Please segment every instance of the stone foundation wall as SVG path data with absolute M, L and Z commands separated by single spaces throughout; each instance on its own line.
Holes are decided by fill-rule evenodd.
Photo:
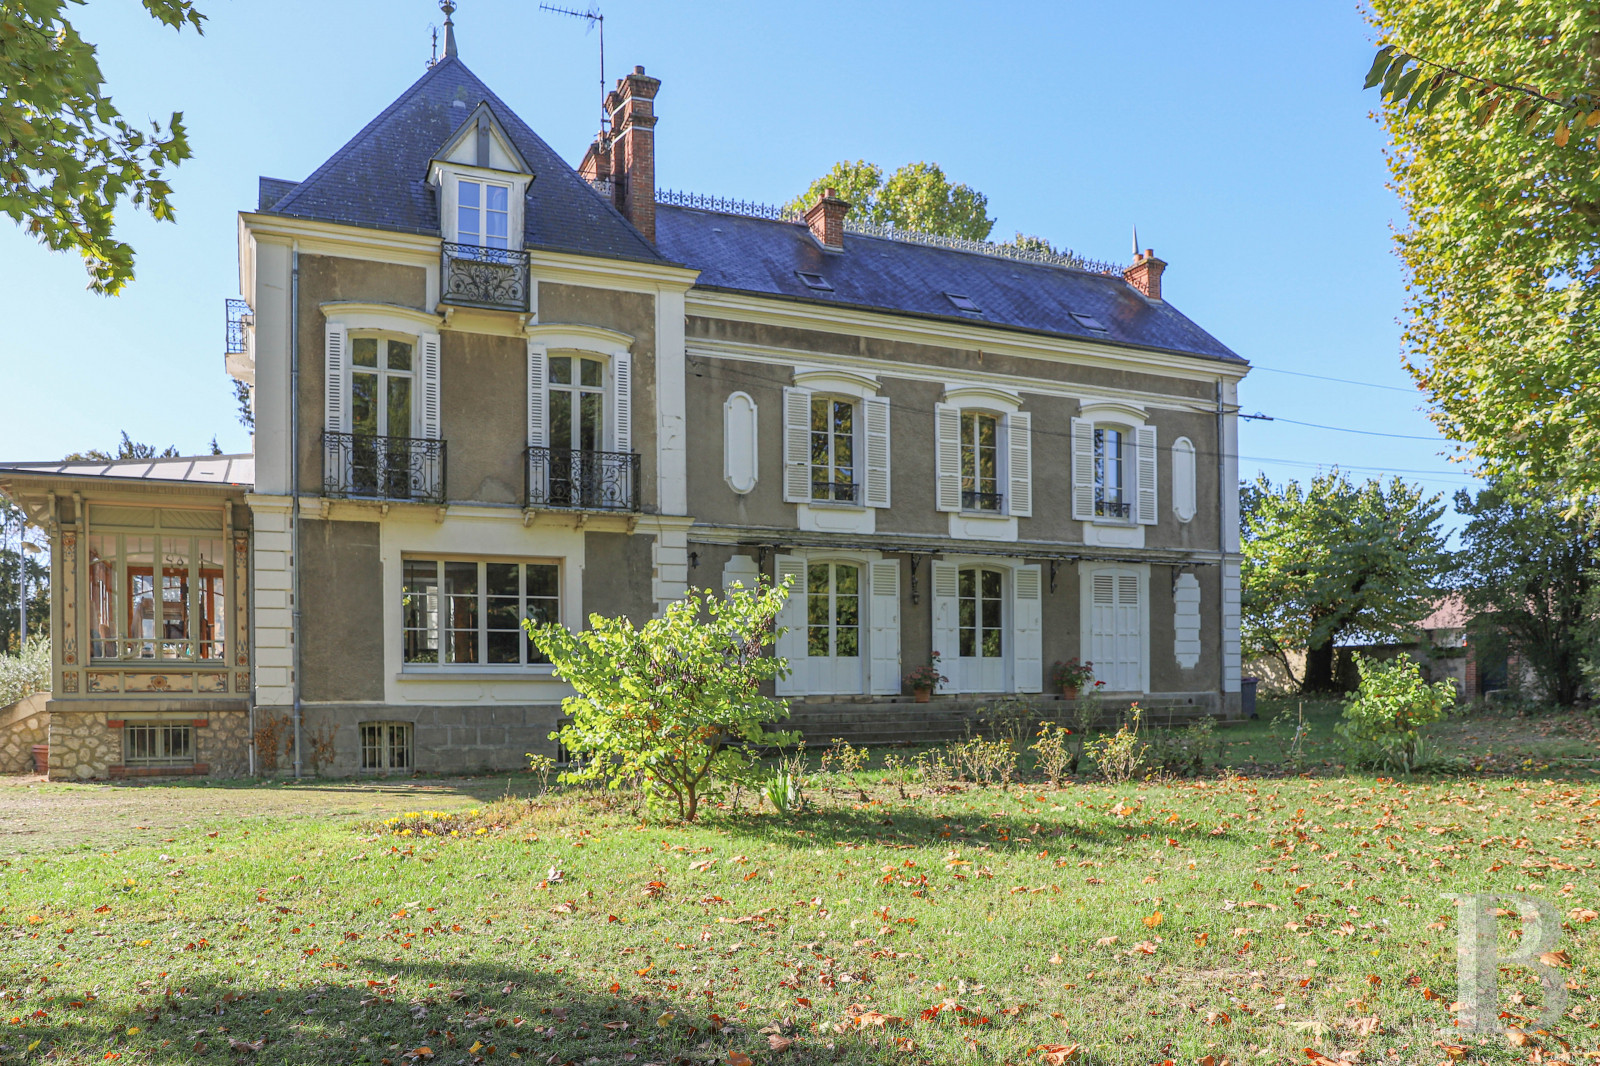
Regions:
M 37 693 L 0 709 L 0 774 L 33 774 L 34 764 L 31 750 L 34 745 L 47 743 L 50 717 L 46 707 L 49 693 Z
M 366 704 L 336 705 L 306 706 L 302 725 L 306 748 L 305 771 L 323 776 L 347 776 L 363 773 L 361 762 L 360 725 L 365 722 L 407 722 L 413 726 L 413 770 L 425 773 L 467 773 L 526 769 L 528 753 L 556 754 L 556 744 L 548 738 L 562 713 L 559 704 L 506 705 L 402 706 Z M 292 770 L 292 754 L 286 744 L 278 760 L 279 773 Z
M 200 773 L 214 777 L 242 776 L 248 772 L 249 730 L 248 711 L 201 710 L 160 713 L 160 721 L 185 720 L 203 724 L 194 726 L 195 767 L 128 767 L 124 766 L 122 722 L 141 720 L 141 714 L 100 705 L 94 710 L 62 710 L 58 703 L 49 714 L 50 779 L 83 781 L 142 776 L 176 776 Z M 144 714 L 147 721 L 155 716 Z

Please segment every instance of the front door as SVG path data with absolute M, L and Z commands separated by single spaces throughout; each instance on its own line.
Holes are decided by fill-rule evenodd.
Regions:
M 812 562 L 807 565 L 807 665 L 810 677 L 809 692 L 821 694 L 855 694 L 863 692 L 861 645 L 861 569 L 857 564 L 840 562 Z
M 964 567 L 959 571 L 957 612 L 958 630 L 958 669 L 960 673 L 960 689 L 965 692 L 992 693 L 1009 691 L 1006 664 L 1008 642 L 1004 633 L 1004 576 L 999 570 Z
M 1143 659 L 1144 639 L 1140 598 L 1140 578 L 1137 572 L 1129 570 L 1097 570 L 1092 577 L 1088 659 L 1093 663 L 1095 677 L 1110 692 L 1138 692 L 1143 690 Z

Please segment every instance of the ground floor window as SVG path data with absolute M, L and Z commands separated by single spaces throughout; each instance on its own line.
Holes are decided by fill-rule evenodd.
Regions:
M 194 764 L 194 729 L 191 723 L 149 722 L 127 722 L 123 727 L 124 764 L 131 766 L 181 766 Z
M 860 568 L 852 563 L 810 563 L 807 568 L 807 655 L 816 658 L 854 658 L 860 656 Z
M 958 621 L 959 631 L 959 656 L 975 658 L 1002 658 L 1004 639 L 1003 633 L 1004 577 L 1000 571 L 980 568 L 962 568 L 959 575 Z
M 560 620 L 560 565 L 553 563 L 408 558 L 403 561 L 402 622 L 403 659 L 406 664 L 471 665 L 529 665 L 548 661 L 526 636 L 520 625 L 525 618 L 541 624 Z
M 361 769 L 365 771 L 391 772 L 396 771 L 410 771 L 413 767 L 413 728 L 410 723 L 392 722 L 370 722 L 359 725 L 361 745 Z

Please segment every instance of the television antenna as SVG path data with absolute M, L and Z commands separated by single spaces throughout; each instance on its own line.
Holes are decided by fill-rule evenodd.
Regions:
M 542 2 L 539 9 L 584 20 L 588 23 L 588 29 L 598 29 L 599 57 L 599 77 L 601 108 L 601 133 L 603 137 L 608 133 L 609 117 L 605 108 L 606 88 L 604 61 L 604 17 L 597 4 L 591 3 L 586 10 L 580 11 L 561 7 Z

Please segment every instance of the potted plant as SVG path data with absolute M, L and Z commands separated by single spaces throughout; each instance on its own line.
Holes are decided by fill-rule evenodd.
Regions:
M 929 664 L 914 669 L 904 677 L 904 683 L 913 690 L 915 702 L 920 703 L 928 702 L 932 693 L 940 684 L 947 683 L 949 679 L 940 673 L 939 668 L 940 652 L 932 651 Z
M 1093 662 L 1080 662 L 1076 657 L 1063 662 L 1059 661 L 1054 664 L 1051 674 L 1052 684 L 1059 688 L 1066 699 L 1075 699 L 1080 691 L 1093 681 Z

